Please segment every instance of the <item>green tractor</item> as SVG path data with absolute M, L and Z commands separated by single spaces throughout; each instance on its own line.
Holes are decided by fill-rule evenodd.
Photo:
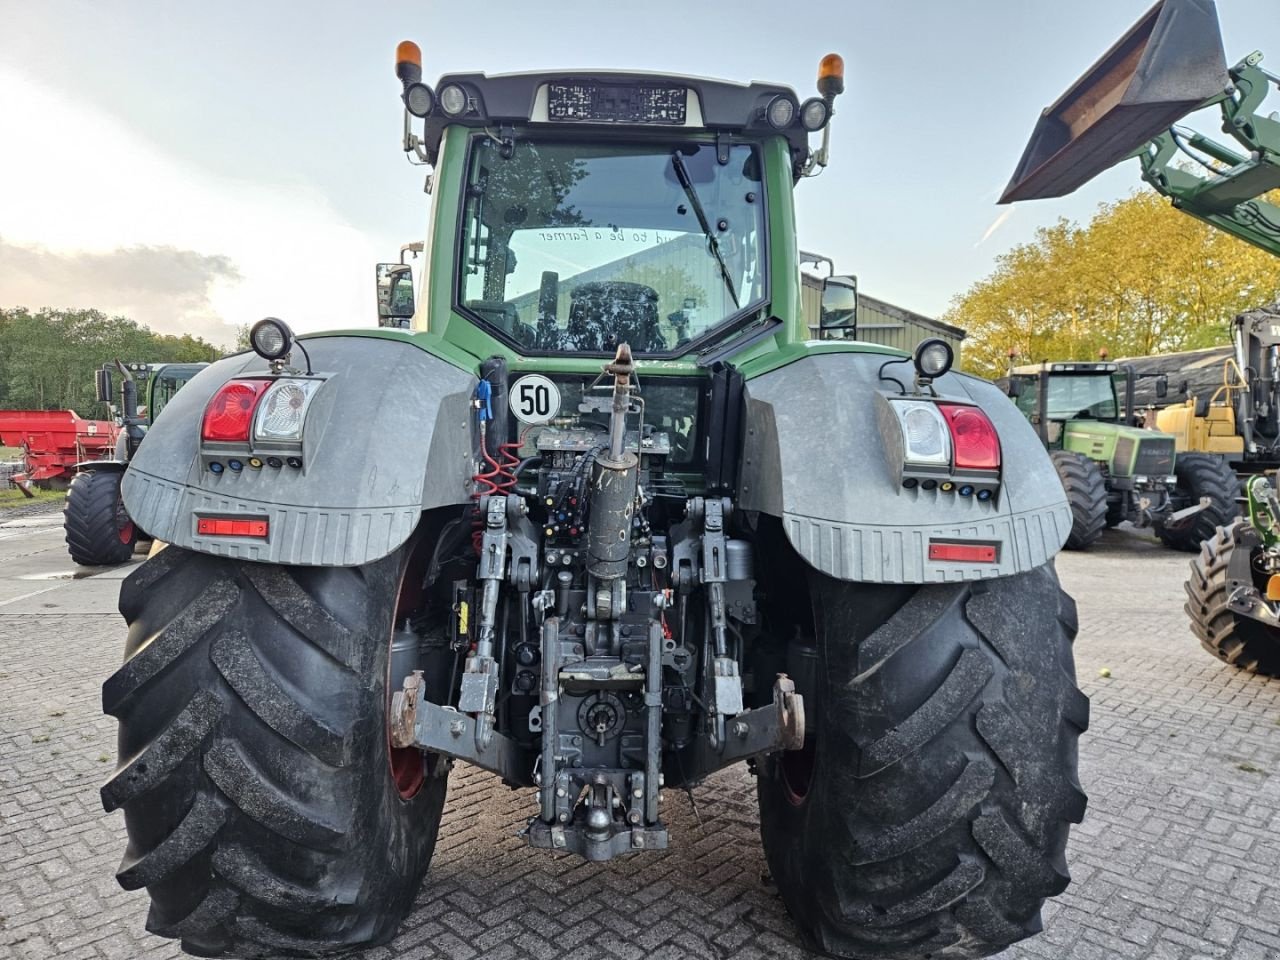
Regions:
M 1134 371 L 1111 363 L 1054 362 L 1013 368 L 1005 385 L 1018 408 L 1036 428 L 1062 480 L 1072 511 L 1072 530 L 1065 544 L 1068 549 L 1085 549 L 1097 540 L 1103 529 L 1129 520 L 1137 527 L 1152 526 L 1163 544 L 1192 552 L 1220 526 L 1238 516 L 1236 476 L 1223 457 L 1206 454 L 1175 454 L 1175 437 L 1135 426 L 1133 403 Z M 1123 402 L 1117 390 L 1117 378 L 1125 384 Z M 1167 392 L 1167 382 L 1159 382 L 1156 393 Z
M 204 363 L 115 363 L 102 366 L 96 375 L 97 400 L 108 405 L 113 417 L 122 425 L 112 459 L 87 461 L 77 464 L 64 504 L 64 531 L 69 554 L 76 563 L 89 566 L 117 565 L 129 561 L 138 540 L 147 538 L 128 515 L 121 494 L 122 477 L 151 423 L 177 391 L 208 364 Z M 114 405 L 113 368 L 121 375 L 119 406 Z M 145 403 L 139 404 L 139 382 Z
M 667 848 L 663 796 L 738 762 L 756 770 L 762 841 L 772 875 L 805 943 L 838 957 L 982 958 L 1039 930 L 1042 901 L 1067 887 L 1067 830 L 1085 814 L 1076 756 L 1089 705 L 1074 679 L 1075 608 L 1052 568 L 1072 521 L 1060 482 L 1034 431 L 993 384 L 954 371 L 946 342 L 925 341 L 911 354 L 850 339 L 809 340 L 801 299 L 792 191 L 827 162 L 827 125 L 844 82 L 838 56 L 824 59 L 817 96 L 803 101 L 788 86 L 609 71 L 447 75 L 427 87 L 414 44 L 397 51 L 409 160 L 433 167 L 421 295 L 399 263 L 380 267 L 377 301 L 387 325 L 296 337 L 274 317 L 253 325 L 250 351 L 217 361 L 174 397 L 124 473 L 123 498 L 134 521 L 167 544 L 123 581 L 119 607 L 129 626 L 123 666 L 103 684 L 104 711 L 119 720 L 119 766 L 101 791 L 106 810 L 123 810 L 129 841 L 117 880 L 151 894 L 148 929 L 201 956 L 325 955 L 388 941 L 414 903 L 437 841 L 451 765 L 462 759 L 532 793 L 525 843 L 594 861 Z M 850 297 L 834 289 L 832 316 Z
M 1280 205 L 1273 201 L 1280 186 L 1280 117 L 1263 106 L 1280 77 L 1263 69 L 1259 50 L 1228 67 L 1214 0 L 1161 0 L 1052 105 L 1044 109 L 1001 202 L 1064 196 L 1122 160 L 1137 159 L 1143 180 L 1181 211 L 1270 253 L 1280 255 Z M 1245 484 L 1250 516 L 1225 523 L 1206 539 L 1185 583 L 1192 629 L 1207 650 L 1224 661 L 1251 672 L 1280 676 L 1280 509 L 1271 479 L 1252 475 Z M 1220 404 L 1205 396 L 1181 417 L 1183 435 L 1206 447 L 1211 433 L 1239 437 L 1234 459 L 1249 473 L 1269 466 L 1275 450 L 1276 344 L 1280 331 L 1266 308 L 1236 318 L 1236 372 L 1241 382 L 1233 400 Z M 1230 147 L 1178 123 L 1189 114 L 1216 107 L 1224 133 L 1236 142 Z M 1235 429 L 1221 431 L 1225 420 Z

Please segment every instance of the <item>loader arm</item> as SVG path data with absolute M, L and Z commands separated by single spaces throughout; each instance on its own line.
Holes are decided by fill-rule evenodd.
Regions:
M 1280 255 L 1280 207 L 1265 196 L 1280 187 L 1280 121 L 1261 112 L 1271 85 L 1280 86 L 1280 78 L 1261 68 L 1262 54 L 1256 51 L 1228 70 L 1213 0 L 1162 0 L 1042 114 L 1000 203 L 1067 195 L 1121 161 L 1136 157 L 1142 166 L 1142 178 L 1181 211 L 1276 255 Z M 1176 124 L 1186 115 L 1217 105 L 1222 115 L 1222 129 L 1237 143 L 1230 147 Z M 1188 158 L 1201 170 L 1189 170 Z

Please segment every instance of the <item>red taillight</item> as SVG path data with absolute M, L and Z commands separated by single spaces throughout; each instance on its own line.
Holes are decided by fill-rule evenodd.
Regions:
M 932 561 L 967 562 L 992 563 L 997 562 L 997 551 L 996 546 L 989 544 L 979 544 L 930 541 L 928 552 L 928 558 Z
M 229 380 L 211 399 L 204 412 L 201 434 L 203 441 L 213 441 L 248 442 L 254 411 L 258 400 L 273 381 L 264 379 Z
M 955 470 L 975 469 L 984 470 L 1000 469 L 1001 462 L 999 439 L 995 429 L 988 417 L 978 407 L 941 403 L 937 406 L 946 419 L 953 441 Z

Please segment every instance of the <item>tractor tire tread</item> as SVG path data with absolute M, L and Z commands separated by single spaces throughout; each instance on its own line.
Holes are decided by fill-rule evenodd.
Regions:
M 1190 619 L 1191 630 L 1204 648 L 1220 660 L 1245 672 L 1280 678 L 1280 630 L 1274 630 L 1259 622 L 1239 616 L 1229 608 L 1228 601 L 1233 588 L 1227 571 L 1232 551 L 1237 548 L 1235 538 L 1238 525 L 1248 521 L 1239 519 L 1230 524 L 1218 527 L 1213 536 L 1202 542 L 1199 554 L 1192 559 L 1185 587 L 1187 598 L 1184 608 Z
M 111 566 L 123 564 L 132 557 L 138 532 L 132 526 L 123 540 L 117 520 L 122 472 L 102 470 L 84 470 L 72 478 L 64 503 L 64 532 L 69 554 L 75 563 L 86 566 Z
M 1200 552 L 1202 542 L 1213 538 L 1217 529 L 1228 525 L 1241 514 L 1237 498 L 1240 487 L 1239 479 L 1224 457 L 1212 454 L 1194 453 L 1177 454 L 1175 469 L 1178 488 L 1184 491 L 1183 498 L 1190 503 L 1198 503 L 1201 497 L 1209 496 L 1211 504 L 1184 527 L 1174 530 L 1157 527 L 1157 535 L 1166 546 L 1188 552 Z
M 805 827 L 788 835 L 782 825 L 789 803 L 773 785 L 777 763 L 767 766 L 760 779 L 762 831 L 772 873 L 809 947 L 838 957 L 905 960 L 985 957 L 1041 930 L 1042 901 L 1063 891 L 1070 880 L 1064 856 L 1069 825 L 1082 820 L 1087 802 L 1077 776 L 1077 738 L 1088 726 L 1088 700 L 1076 687 L 1071 645 L 1076 632 L 1076 609 L 1048 564 L 1024 575 L 992 581 L 921 588 L 885 623 L 858 643 L 826 645 L 827 701 L 811 722 L 821 724 L 816 772 Z M 842 757 L 822 773 L 823 754 Z M 824 579 L 826 588 L 837 593 L 849 586 Z M 830 621 L 839 622 L 842 608 L 836 600 Z
M 116 878 L 127 890 L 146 886 L 152 901 L 146 929 L 182 941 L 184 951 L 203 956 L 325 955 L 388 941 L 412 903 L 433 850 L 446 787 L 444 777 L 431 778 L 415 797 L 402 801 L 389 774 L 381 730 L 397 554 L 358 572 L 340 568 L 288 568 L 242 563 L 168 547 L 134 571 L 122 584 L 120 608 L 131 626 L 124 665 L 103 685 L 104 708 L 120 720 L 120 765 L 101 791 L 105 809 L 123 808 L 130 841 Z
M 1052 450 L 1050 457 L 1064 487 L 1072 513 L 1072 527 L 1065 544 L 1065 548 L 1074 550 L 1085 549 L 1097 540 L 1107 525 L 1107 497 L 1105 479 L 1098 465 L 1083 454 L 1065 450 Z

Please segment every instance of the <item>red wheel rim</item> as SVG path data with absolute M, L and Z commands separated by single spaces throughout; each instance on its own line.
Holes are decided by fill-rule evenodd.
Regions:
M 784 752 L 779 762 L 780 778 L 785 798 L 794 806 L 802 806 L 806 800 L 812 785 L 816 755 L 816 748 L 812 738 L 808 738 L 802 750 Z
M 122 544 L 131 544 L 134 539 L 134 525 L 128 514 L 123 502 L 122 494 L 117 492 L 116 516 L 118 537 Z
M 421 790 L 427 776 L 427 758 L 423 752 L 415 748 L 397 748 L 392 746 L 390 740 L 390 728 L 387 724 L 388 770 L 401 799 L 406 801 L 412 798 Z M 391 648 L 396 624 L 400 622 L 403 611 L 415 609 L 421 593 L 421 577 L 412 560 L 402 573 L 398 591 L 395 615 L 392 619 L 391 634 L 388 639 L 388 651 L 386 708 L 389 713 L 391 696 L 399 689 L 404 678 L 391 678 Z

